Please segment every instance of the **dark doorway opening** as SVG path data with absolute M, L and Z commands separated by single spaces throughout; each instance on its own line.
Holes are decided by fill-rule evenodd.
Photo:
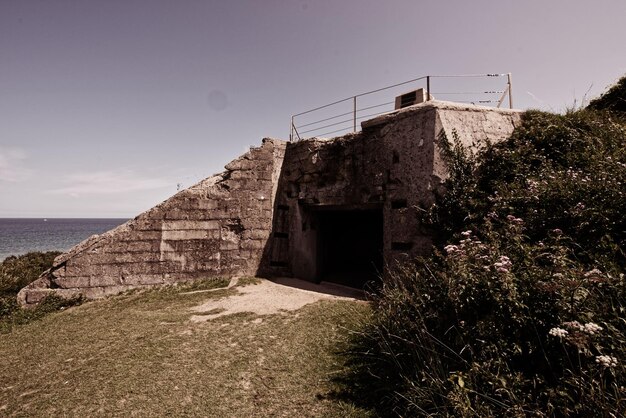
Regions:
M 316 215 L 318 234 L 317 249 L 318 279 L 357 288 L 363 288 L 367 283 L 372 281 L 377 282 L 382 271 L 383 263 L 383 218 L 381 209 L 343 210 L 319 210 Z

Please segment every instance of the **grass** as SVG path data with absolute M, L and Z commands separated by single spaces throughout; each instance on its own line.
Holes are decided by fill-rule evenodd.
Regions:
M 11 332 L 0 337 L 0 415 L 7 416 L 335 416 L 367 416 L 368 412 L 334 399 L 331 395 L 337 390 L 335 377 L 344 370 L 344 360 L 339 353 L 348 341 L 348 329 L 368 314 L 369 308 L 364 304 L 346 301 L 324 301 L 309 305 L 295 312 L 260 317 L 254 314 L 233 314 L 202 323 L 190 323 L 191 308 L 213 298 L 223 298 L 237 293 L 237 287 L 209 292 L 187 292 L 184 286 L 133 293 L 88 303 L 50 314 L 36 321 L 14 327 Z M 243 285 L 254 285 L 255 280 L 245 280 Z M 215 281 L 213 286 L 224 286 L 224 281 Z

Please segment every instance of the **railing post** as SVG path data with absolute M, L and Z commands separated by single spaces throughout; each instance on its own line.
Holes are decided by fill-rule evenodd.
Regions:
M 513 109 L 512 89 L 512 78 L 511 73 L 509 73 L 507 74 L 508 84 L 508 89 L 509 103 L 510 109 Z
M 426 90 L 426 101 L 429 101 L 430 99 L 430 76 L 426 76 L 427 83 Z
M 357 128 L 356 129 L 357 123 L 357 96 L 354 96 L 353 99 L 353 132 L 356 132 Z
M 291 117 L 290 132 L 289 137 L 290 143 L 293 139 L 293 134 L 294 120 L 294 116 Z

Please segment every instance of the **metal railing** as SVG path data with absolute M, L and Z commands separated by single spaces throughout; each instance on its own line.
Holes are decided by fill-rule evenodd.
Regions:
M 450 98 L 449 101 L 482 105 L 494 105 L 499 109 L 508 96 L 509 107 L 513 109 L 512 90 L 512 80 L 511 73 L 494 73 L 492 74 L 439 75 L 424 76 L 403 82 L 362 93 L 302 112 L 292 115 L 290 127 L 290 141 L 316 137 L 322 137 L 333 134 L 357 132 L 359 127 L 357 122 L 364 119 L 374 117 L 394 110 L 395 98 L 407 91 L 400 92 L 399 88 L 407 89 L 410 84 L 413 90 L 424 87 L 426 100 Z M 507 80 L 505 84 L 501 81 L 503 77 Z M 472 83 L 467 83 L 467 79 L 473 79 Z M 434 79 L 441 79 L 436 84 Z M 432 88 L 435 83 L 438 89 Z

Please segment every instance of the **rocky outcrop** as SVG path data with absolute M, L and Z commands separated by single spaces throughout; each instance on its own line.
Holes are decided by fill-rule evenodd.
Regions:
M 136 288 L 220 276 L 255 275 L 271 229 L 275 190 L 282 163 L 286 143 L 275 139 L 264 139 L 261 147 L 253 148 L 246 154 L 226 165 L 226 171 L 206 179 L 174 196 L 130 221 L 104 234 L 91 237 L 55 259 L 53 267 L 19 293 L 18 300 L 23 305 L 34 305 L 51 293 L 64 297 L 82 296 L 88 299 L 94 299 Z

